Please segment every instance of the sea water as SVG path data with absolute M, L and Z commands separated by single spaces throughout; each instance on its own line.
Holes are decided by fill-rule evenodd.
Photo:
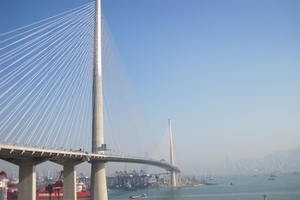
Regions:
M 109 200 L 124 199 L 129 199 L 129 196 L 134 195 L 140 195 L 146 192 L 148 200 L 155 199 L 166 200 L 170 200 L 174 199 L 178 200 L 189 199 L 187 200 L 196 199 L 221 200 L 263 200 L 266 194 L 268 200 L 300 200 L 300 175 L 284 174 L 277 175 L 276 180 L 270 180 L 268 175 L 261 174 L 256 177 L 252 175 L 230 175 L 215 177 L 214 181 L 218 185 L 207 185 L 191 187 L 162 188 L 155 188 L 139 190 L 135 191 L 113 190 L 108 191 Z M 235 183 L 234 185 L 230 185 L 231 181 Z

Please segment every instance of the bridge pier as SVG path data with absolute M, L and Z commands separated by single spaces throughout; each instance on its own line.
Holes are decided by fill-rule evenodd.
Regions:
M 64 188 L 64 195 L 63 199 L 66 200 L 77 200 L 76 183 L 76 174 L 75 165 L 73 164 L 64 164 L 64 182 L 63 180 Z
M 37 165 L 48 160 L 44 158 L 16 158 L 12 160 L 6 160 L 12 163 L 17 164 L 19 167 L 19 176 L 18 195 L 18 200 L 36 200 L 36 165 Z
M 173 169 L 171 172 L 171 185 L 172 187 L 176 187 L 177 185 L 177 176 L 175 171 Z
M 107 190 L 106 177 L 105 163 L 104 162 L 100 162 L 94 161 L 96 162 L 92 162 L 91 167 L 91 200 L 107 200 L 108 198 Z
M 36 167 L 33 163 L 29 162 L 22 162 L 19 166 L 19 177 L 18 196 L 18 200 L 36 200 Z

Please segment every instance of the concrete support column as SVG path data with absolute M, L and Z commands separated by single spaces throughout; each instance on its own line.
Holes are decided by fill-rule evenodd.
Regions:
M 108 198 L 107 189 L 106 178 L 105 163 L 101 162 L 92 162 L 91 167 L 92 165 L 91 172 L 91 200 L 107 200 Z
M 68 165 L 64 165 L 63 176 L 64 174 L 64 179 L 63 183 L 64 191 L 63 193 L 64 195 L 63 199 L 66 200 L 77 200 L 76 183 L 76 176 L 75 165 L 70 164 Z
M 36 167 L 33 162 L 27 161 L 27 160 L 19 164 L 19 179 L 18 196 L 18 200 L 36 200 Z
M 177 185 L 177 180 L 176 173 L 173 169 L 173 171 L 171 171 L 171 185 L 172 187 L 176 187 Z

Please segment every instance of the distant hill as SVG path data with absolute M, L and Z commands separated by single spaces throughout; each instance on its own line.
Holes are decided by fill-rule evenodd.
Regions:
M 213 172 L 216 174 L 239 173 L 270 173 L 276 171 L 296 171 L 300 172 L 300 146 L 296 149 L 292 149 L 287 151 L 279 151 L 269 154 L 262 159 L 256 158 L 243 158 L 235 161 L 231 161 L 228 163 L 225 162 L 213 165 L 202 165 L 198 163 L 194 163 L 193 165 L 186 166 L 188 170 L 194 172 L 198 174 L 204 174 L 208 172 L 208 171 Z
M 292 154 L 292 157 L 295 159 L 300 159 L 300 147 L 297 148 L 297 150 L 296 148 Z
M 227 170 L 230 172 L 260 172 L 281 171 L 285 171 L 300 170 L 300 147 L 296 148 L 298 149 L 293 149 L 286 151 L 280 151 L 272 153 L 268 155 L 261 159 L 254 159 L 256 158 L 248 159 L 241 159 L 235 162 L 231 163 L 230 164 L 231 168 Z

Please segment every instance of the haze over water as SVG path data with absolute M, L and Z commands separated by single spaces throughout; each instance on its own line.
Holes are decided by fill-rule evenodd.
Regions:
M 267 195 L 268 200 L 293 200 L 300 199 L 300 192 L 299 188 L 300 184 L 300 175 L 284 174 L 277 175 L 276 180 L 268 180 L 269 176 L 268 175 L 260 174 L 256 177 L 250 174 L 246 175 L 228 175 L 220 177 L 215 177 L 214 181 L 218 183 L 218 185 L 191 187 L 165 188 L 161 188 L 147 189 L 134 191 L 112 190 L 108 192 L 110 200 L 127 199 L 132 195 L 140 195 L 143 193 L 147 193 L 147 199 L 166 200 L 171 200 L 175 199 L 179 200 L 192 199 L 224 200 L 263 200 L 263 194 Z M 236 185 L 231 185 L 229 184 L 234 181 Z

